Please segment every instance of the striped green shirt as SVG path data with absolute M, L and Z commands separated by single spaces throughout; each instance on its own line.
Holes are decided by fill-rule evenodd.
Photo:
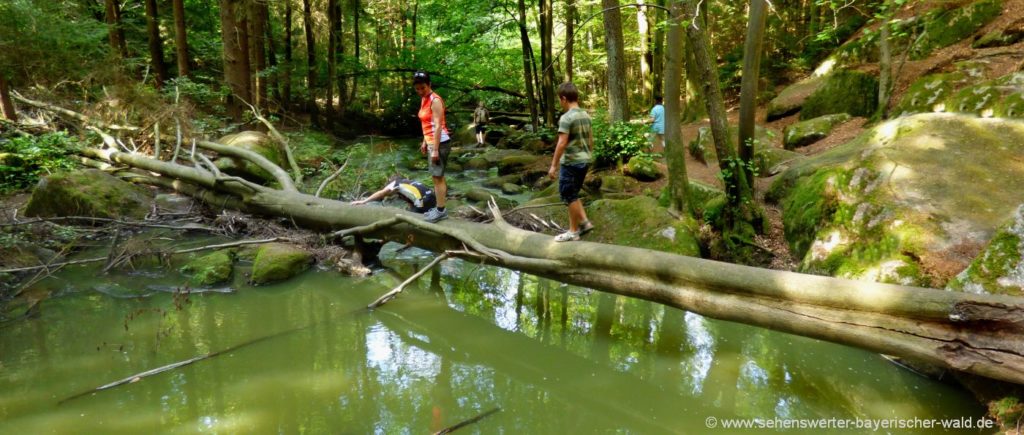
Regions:
M 577 107 L 570 110 L 561 116 L 559 120 L 559 124 L 558 133 L 564 133 L 568 134 L 568 143 L 564 153 L 560 161 L 561 165 L 572 164 L 591 163 L 591 153 L 593 146 L 591 142 L 591 119 L 587 112 Z

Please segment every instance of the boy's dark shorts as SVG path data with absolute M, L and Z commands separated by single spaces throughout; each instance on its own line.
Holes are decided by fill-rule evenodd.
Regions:
M 428 151 L 427 156 L 429 173 L 434 177 L 444 177 L 448 159 L 451 149 L 451 140 L 442 142 L 441 143 L 439 149 L 440 162 L 437 163 L 431 158 L 428 144 Z
M 476 133 L 478 134 L 486 132 L 485 131 L 485 127 L 487 127 L 483 124 L 477 124 L 475 128 Z
M 568 205 L 579 199 L 579 193 L 583 185 L 589 166 L 586 162 L 578 164 L 567 164 L 561 165 L 559 176 L 559 193 L 563 202 Z

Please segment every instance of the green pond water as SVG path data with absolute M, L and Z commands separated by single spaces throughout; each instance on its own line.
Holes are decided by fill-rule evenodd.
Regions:
M 978 419 L 985 412 L 965 391 L 916 376 L 871 353 L 834 344 L 706 318 L 643 301 L 610 295 L 506 270 L 450 260 L 393 301 L 370 313 L 361 308 L 433 258 L 430 253 L 413 249 L 398 254 L 391 245 L 381 255 L 387 268 L 366 279 L 313 270 L 279 285 L 249 287 L 241 270 L 234 284 L 211 292 L 176 295 L 171 291 L 185 281 L 180 275 L 154 267 L 104 276 L 94 268 L 68 268 L 45 284 L 54 294 L 42 303 L 39 317 L 9 323 L 0 330 L 0 434 L 83 433 L 282 433 L 430 433 L 498 407 L 500 411 L 464 428 L 459 433 L 755 433 L 706 427 L 707 418 Z M 95 387 L 177 361 L 225 349 L 265 336 L 273 337 L 190 365 L 59 404 L 62 400 Z M 873 433 L 979 433 L 920 429 Z M 862 430 L 805 431 L 804 433 L 872 433 Z

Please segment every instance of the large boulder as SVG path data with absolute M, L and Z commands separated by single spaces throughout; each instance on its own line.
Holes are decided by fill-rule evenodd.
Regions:
M 805 120 L 813 119 L 824 115 L 844 113 L 854 116 L 869 117 L 877 110 L 878 103 L 878 81 L 871 75 L 859 71 L 840 70 L 829 74 L 822 85 L 809 96 L 804 102 L 800 112 L 800 119 Z
M 923 30 L 917 33 L 921 35 L 919 41 L 915 41 L 911 54 L 911 58 L 917 60 L 926 58 L 935 50 L 954 44 L 968 38 L 1002 13 L 1002 0 L 979 0 L 962 7 L 942 8 L 933 9 L 926 14 L 923 20 Z M 949 5 L 956 5 L 955 1 Z
M 25 215 L 42 217 L 65 216 L 85 216 L 107 218 L 129 217 L 139 219 L 144 218 L 151 208 L 153 200 L 147 190 L 119 179 L 103 171 L 92 169 L 50 175 L 40 179 L 25 210 Z
M 1005 294 L 1024 297 L 1024 204 L 1016 209 L 1016 211 L 1008 224 L 1004 225 L 992 238 L 982 253 L 971 262 L 970 266 L 951 280 L 947 286 L 949 290 L 964 291 L 974 293 Z
M 754 164 L 755 174 L 759 176 L 770 176 L 778 172 L 783 168 L 780 164 L 792 162 L 804 157 L 800 154 L 781 148 L 780 133 L 774 130 L 757 126 L 755 130 L 755 147 Z M 718 166 L 718 161 L 711 132 L 708 127 L 700 127 L 696 138 L 688 146 L 690 154 L 696 159 L 708 165 Z M 730 137 L 738 137 L 738 127 L 732 126 L 730 130 Z
M 700 250 L 696 235 L 698 231 L 696 222 L 692 220 L 679 220 L 670 215 L 666 209 L 658 205 L 657 199 L 642 195 L 623 200 L 603 199 L 595 201 L 588 205 L 586 210 L 588 217 L 595 227 L 594 231 L 584 236 L 584 240 L 645 248 L 691 256 L 700 256 Z M 562 214 L 560 221 L 565 222 L 567 215 L 564 207 L 551 207 Z
M 879 125 L 850 142 L 798 163 L 777 178 L 765 197 L 782 202 L 786 237 L 795 256 L 802 259 L 802 269 L 843 277 L 940 287 L 966 267 L 1000 226 L 1013 214 L 1017 204 L 1024 203 L 1024 166 L 1017 163 L 1024 148 L 1024 126 L 1021 122 L 950 114 L 921 114 L 898 118 Z
M 251 283 L 259 285 L 288 279 L 308 269 L 313 260 L 312 255 L 298 246 L 280 243 L 269 243 L 261 246 L 257 249 L 252 268 Z
M 246 131 L 229 135 L 221 138 L 218 143 L 255 152 L 278 166 L 285 167 L 286 163 L 286 157 L 280 145 L 264 133 L 253 131 Z M 245 177 L 255 180 L 275 181 L 271 174 L 247 160 L 233 157 L 221 157 L 214 162 L 218 169 L 227 174 Z
M 190 276 L 189 284 L 194 287 L 204 287 L 226 282 L 231 278 L 235 256 L 233 251 L 229 250 L 221 250 L 193 258 L 181 268 L 181 272 Z
M 662 177 L 663 175 L 656 164 L 652 159 L 643 157 L 632 157 L 627 163 L 624 168 L 624 172 L 628 175 L 640 181 L 654 181 Z
M 984 64 L 977 62 L 962 62 L 957 64 L 957 70 L 950 72 L 924 76 L 912 84 L 892 113 L 902 116 L 916 113 L 939 112 L 951 112 L 972 114 L 985 117 L 1024 118 L 1024 72 L 1018 72 L 988 80 L 983 80 L 986 69 Z
M 769 122 L 792 115 L 800 111 L 806 99 L 818 89 L 825 81 L 823 76 L 819 75 L 812 75 L 812 76 L 798 82 L 786 88 L 767 104 L 767 121 Z
M 513 155 L 502 158 L 498 163 L 498 175 L 505 175 L 519 173 L 543 160 L 544 157 L 528 154 L 522 155 Z
M 827 115 L 812 119 L 795 123 L 785 128 L 783 134 L 784 149 L 791 150 L 809 145 L 828 136 L 834 127 L 851 119 L 849 114 L 839 114 Z

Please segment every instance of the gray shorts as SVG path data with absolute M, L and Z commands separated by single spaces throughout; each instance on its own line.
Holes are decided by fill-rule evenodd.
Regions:
M 446 165 L 451 149 L 451 140 L 447 141 L 441 142 L 439 152 L 440 162 L 435 163 L 431 156 L 431 147 L 428 143 L 428 151 L 427 156 L 430 175 L 434 177 L 444 177 Z

